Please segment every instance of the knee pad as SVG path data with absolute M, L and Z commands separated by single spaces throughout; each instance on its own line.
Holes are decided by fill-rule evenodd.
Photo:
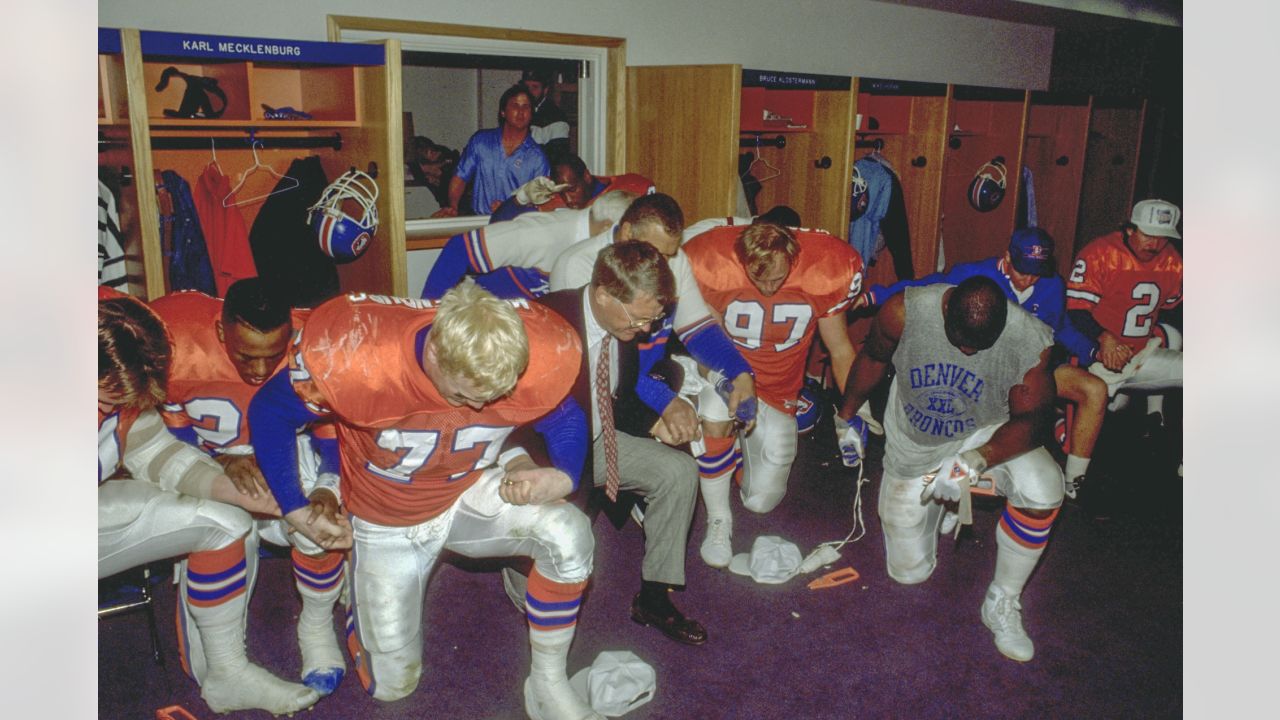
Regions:
M 235 506 L 210 500 L 199 500 L 194 523 L 207 527 L 211 531 L 208 542 L 212 544 L 207 547 L 201 547 L 202 550 L 224 547 L 231 541 L 237 541 L 254 527 L 254 519 L 244 510 Z
M 1181 332 L 1176 328 L 1167 324 L 1159 323 L 1157 327 L 1163 333 L 1165 341 L 1164 346 L 1171 350 L 1181 351 L 1183 348 L 1183 337 Z
M 1064 499 L 1063 472 L 1046 449 L 1041 447 L 1019 456 L 992 469 L 992 474 L 996 476 L 997 489 L 1014 507 L 1044 510 L 1060 507 Z
M 549 580 L 561 583 L 573 583 L 585 581 L 591 573 L 594 549 L 594 541 L 589 518 L 574 505 L 567 503 L 542 506 L 539 520 L 532 529 L 539 542 L 533 558 L 541 574 Z

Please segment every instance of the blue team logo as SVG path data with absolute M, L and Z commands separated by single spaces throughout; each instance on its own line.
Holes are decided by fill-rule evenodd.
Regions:
M 973 416 L 982 395 L 985 383 L 981 378 L 964 367 L 950 363 L 929 363 L 922 366 L 909 369 L 905 379 L 913 392 L 905 393 L 909 399 L 903 402 L 903 410 L 908 422 L 920 432 L 934 437 L 953 438 L 976 430 L 976 422 Z

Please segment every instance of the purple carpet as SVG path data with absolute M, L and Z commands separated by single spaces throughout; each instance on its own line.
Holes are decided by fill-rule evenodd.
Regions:
M 1161 718 L 1182 716 L 1182 517 L 1179 421 L 1170 434 L 1140 440 L 1140 419 L 1132 415 L 1109 419 L 1081 503 L 1066 504 L 1041 562 L 1023 595 L 1023 623 L 1037 646 L 1034 660 L 1023 665 L 1000 656 L 978 614 L 994 565 L 999 502 L 978 502 L 973 527 L 940 541 L 938 569 L 924 585 L 900 586 L 887 578 L 876 506 L 881 444 L 873 439 L 863 500 L 867 536 L 844 548 L 836 568 L 851 564 L 862 579 L 836 588 L 812 591 L 805 584 L 820 572 L 773 587 L 703 565 L 697 551 L 705 525 L 701 505 L 695 517 L 687 557 L 688 589 L 673 596 L 678 607 L 707 626 L 710 640 L 701 648 L 679 645 L 629 619 L 628 607 L 639 586 L 642 535 L 634 523 L 617 532 L 603 515 L 596 520 L 596 564 L 570 658 L 570 673 L 589 664 L 601 650 L 631 650 L 657 670 L 656 698 L 626 718 L 658 718 Z M 304 715 L 308 718 L 524 718 L 521 689 L 529 657 L 524 619 L 507 601 L 495 570 L 453 557 L 435 570 L 424 607 L 424 678 L 413 696 L 391 704 L 369 698 L 353 675 Z M 200 719 L 215 717 L 179 666 L 173 627 L 174 587 L 165 581 L 156 590 L 164 666 L 151 662 L 146 618 L 139 612 L 99 622 L 99 717 L 152 718 L 157 708 L 179 703 Z M 750 515 L 735 501 L 735 552 L 746 552 L 758 534 L 779 534 L 807 552 L 820 542 L 843 538 L 850 530 L 854 475 L 837 460 L 828 419 L 804 439 L 783 504 L 766 516 Z M 249 657 L 283 677 L 296 677 L 300 661 L 293 629 L 300 606 L 285 556 L 263 560 L 249 618 Z M 231 714 L 237 718 L 269 718 L 261 711 Z

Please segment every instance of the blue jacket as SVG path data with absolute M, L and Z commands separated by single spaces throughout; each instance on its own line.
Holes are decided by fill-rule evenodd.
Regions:
M 171 250 L 169 261 L 169 283 L 171 291 L 186 290 L 197 290 L 213 297 L 217 297 L 217 290 L 205 240 L 189 185 L 182 177 L 172 170 L 164 170 L 161 174 L 164 189 L 169 193 L 172 202 L 173 216 L 160 216 L 161 225 L 169 221 L 173 224 Z
M 1055 340 L 1077 358 L 1081 367 L 1088 367 L 1094 360 L 1097 345 L 1076 328 L 1068 319 L 1065 308 L 1065 284 L 1060 276 L 1040 277 L 1033 285 L 1031 294 L 1021 306 L 1052 329 L 1055 335 Z M 998 284 L 1012 302 L 1019 302 L 1009 278 L 1000 267 L 1002 258 L 996 257 L 970 263 L 958 264 L 945 273 L 935 273 L 918 279 L 902 281 L 889 286 L 875 285 L 868 291 L 868 298 L 872 305 L 879 305 L 909 286 L 920 286 L 938 283 L 957 284 L 968 278 L 981 275 L 989 278 Z

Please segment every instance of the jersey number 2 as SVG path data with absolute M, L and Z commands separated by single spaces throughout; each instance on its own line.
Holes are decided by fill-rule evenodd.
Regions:
M 1139 303 L 1132 307 L 1126 314 L 1123 335 L 1127 337 L 1146 337 L 1150 335 L 1154 313 L 1159 304 L 1160 298 L 1160 289 L 1155 283 L 1143 282 L 1135 285 L 1131 297 Z

